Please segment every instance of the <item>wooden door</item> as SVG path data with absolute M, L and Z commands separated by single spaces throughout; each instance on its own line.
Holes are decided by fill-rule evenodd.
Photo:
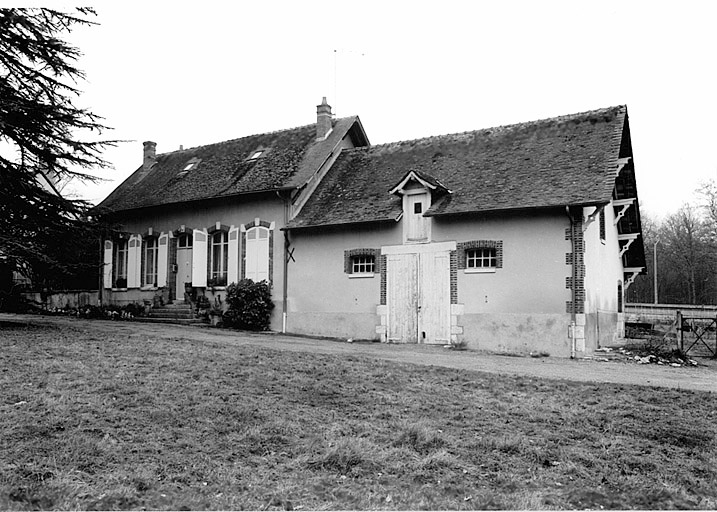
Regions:
M 388 329 L 388 341 L 396 343 L 418 343 L 418 254 L 396 254 L 387 256 L 387 283 Z
M 191 246 L 186 248 L 177 248 L 177 263 L 176 286 L 176 291 L 177 299 L 181 301 L 184 297 L 185 289 L 185 283 L 192 283 L 192 250 Z
M 395 254 L 387 256 L 387 277 L 388 341 L 398 343 L 414 343 L 447 344 L 450 339 L 450 257 L 448 252 L 428 253 Z
M 450 340 L 450 256 L 448 252 L 422 254 L 420 260 L 420 270 L 419 319 L 419 342 L 433 344 L 448 344 Z

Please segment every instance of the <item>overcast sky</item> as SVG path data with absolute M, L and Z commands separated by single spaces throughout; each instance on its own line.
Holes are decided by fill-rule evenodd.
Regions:
M 696 199 L 694 192 L 702 179 L 717 178 L 716 2 L 518 1 L 394 1 L 328 2 L 299 1 L 156 3 L 114 2 L 96 6 L 98 26 L 75 31 L 71 39 L 85 53 L 78 65 L 88 74 L 79 103 L 105 118 L 106 124 L 114 128 L 108 137 L 131 140 L 106 153 L 106 158 L 115 168 L 100 173 L 109 181 L 97 186 L 70 185 L 64 190 L 98 203 L 142 163 L 142 140 L 156 141 L 159 153 L 313 123 L 317 105 L 325 95 L 338 116 L 359 115 L 372 144 L 466 131 L 551 117 L 621 104 L 628 106 L 639 195 L 644 212 L 661 217 Z

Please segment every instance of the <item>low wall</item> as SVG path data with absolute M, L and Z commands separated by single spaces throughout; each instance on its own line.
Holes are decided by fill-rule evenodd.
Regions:
M 99 294 L 97 290 L 68 290 L 70 291 L 57 292 L 50 294 L 43 300 L 41 292 L 26 292 L 22 294 L 25 299 L 32 302 L 43 305 L 49 309 L 53 309 L 76 308 L 88 305 L 98 305 L 99 301 Z

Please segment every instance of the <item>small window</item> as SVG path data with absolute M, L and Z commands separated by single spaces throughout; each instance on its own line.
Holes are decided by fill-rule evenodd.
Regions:
M 179 236 L 178 241 L 178 248 L 191 248 L 193 245 L 193 239 L 192 235 L 187 234 L 183 234 Z
M 359 255 L 351 257 L 351 274 L 366 274 L 375 272 L 375 256 L 371 255 Z
M 262 156 L 262 155 L 264 152 L 264 150 L 258 150 L 253 153 L 252 154 L 249 159 L 252 160 L 257 159 Z
M 466 250 L 466 269 L 495 269 L 497 265 L 496 250 L 495 248 L 475 248 Z
M 416 203 L 414 203 L 414 213 L 417 214 L 421 214 L 422 212 L 422 203 L 418 202 Z

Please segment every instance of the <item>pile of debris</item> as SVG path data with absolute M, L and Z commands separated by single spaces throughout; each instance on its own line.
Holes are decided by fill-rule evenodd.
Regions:
M 649 364 L 668 365 L 673 367 L 694 366 L 699 366 L 695 360 L 691 359 L 682 351 L 678 349 L 666 350 L 661 350 L 651 345 L 646 345 L 639 347 L 621 347 L 617 348 L 603 347 L 596 349 L 595 352 L 613 355 L 618 357 L 612 357 L 609 359 L 624 359 L 628 361 L 633 361 L 638 364 Z M 603 359 L 608 361 L 608 358 Z

